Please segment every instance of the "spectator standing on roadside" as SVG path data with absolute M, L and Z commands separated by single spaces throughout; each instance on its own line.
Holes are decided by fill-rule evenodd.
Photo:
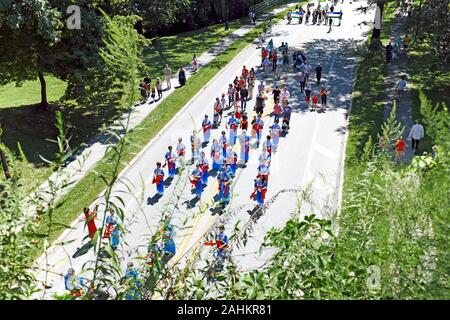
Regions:
M 166 66 L 164 70 L 164 74 L 167 88 L 165 89 L 171 89 L 171 85 L 172 71 L 168 65 L 167 63 Z
M 402 75 L 400 81 L 399 79 L 396 85 L 396 90 L 397 94 L 396 98 L 399 102 L 403 94 L 405 90 L 407 83 L 405 79 L 406 79 L 405 75 Z
M 409 134 L 409 139 L 412 139 L 412 149 L 415 155 L 416 154 L 417 154 L 419 148 L 420 138 L 421 140 L 424 136 L 424 130 L 423 126 L 419 123 L 419 120 L 416 120 L 416 122 L 412 127 Z
M 316 70 L 316 72 L 317 84 L 320 85 L 320 82 L 322 74 L 322 67 L 320 63 L 318 63 L 315 70 Z

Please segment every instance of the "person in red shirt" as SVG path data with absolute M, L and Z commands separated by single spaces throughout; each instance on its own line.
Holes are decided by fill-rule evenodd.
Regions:
M 242 71 L 242 77 L 245 82 L 247 81 L 247 76 L 248 78 L 249 71 L 244 64 Z
M 406 144 L 402 137 L 399 137 L 396 142 L 395 147 L 395 161 L 398 162 L 399 162 L 402 157 L 403 157 L 406 145 Z
M 315 95 L 313 96 L 312 97 L 312 110 L 314 110 L 318 108 L 317 106 L 318 102 L 318 97 L 319 96 Z
M 95 223 L 96 215 L 97 217 L 98 204 L 93 211 L 86 207 L 83 210 L 85 217 L 83 220 L 86 220 L 86 224 L 88 228 L 88 233 L 91 240 L 93 240 L 94 237 L 96 232 L 97 232 L 97 228 Z
M 262 59 L 261 64 L 262 67 L 263 63 L 263 62 L 268 55 L 268 50 L 265 48 L 263 48 L 261 52 Z

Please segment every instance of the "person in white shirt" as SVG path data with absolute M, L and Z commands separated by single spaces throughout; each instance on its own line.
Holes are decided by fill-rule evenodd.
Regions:
M 282 93 L 281 92 L 281 97 L 283 105 L 285 105 L 287 103 L 290 96 L 290 94 L 286 87 L 285 87 Z
M 403 75 L 402 74 L 400 81 L 399 79 L 396 86 L 397 96 L 397 100 L 400 101 L 401 96 L 404 92 L 407 84 L 405 78 L 407 78 Z
M 416 122 L 412 127 L 409 134 L 409 139 L 412 139 L 412 148 L 415 154 L 417 154 L 419 146 L 420 138 L 421 140 L 424 136 L 424 130 L 423 126 L 419 123 L 419 120 L 416 120 Z

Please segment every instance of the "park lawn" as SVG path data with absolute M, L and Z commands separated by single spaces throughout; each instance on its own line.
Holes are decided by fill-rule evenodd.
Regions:
M 55 118 L 54 113 L 57 109 L 61 111 L 66 125 L 69 129 L 70 144 L 72 148 L 81 147 L 116 119 L 120 112 L 117 107 L 117 95 L 111 94 L 111 98 L 94 105 L 79 106 L 74 100 L 61 102 L 60 99 L 64 94 L 67 84 L 51 75 L 46 75 L 48 100 L 51 106 L 48 111 L 36 111 L 35 107 L 40 101 L 40 86 L 39 81 L 27 81 L 20 87 L 10 84 L 0 87 L 0 123 L 4 130 L 2 141 L 14 155 L 19 156 L 19 149 L 16 143 L 20 142 L 21 147 L 29 163 L 19 162 L 15 165 L 20 165 L 21 169 L 27 172 L 29 178 L 24 185 L 25 191 L 29 192 L 39 186 L 50 175 L 51 170 L 41 157 L 52 160 L 57 150 L 56 144 L 47 140 L 56 138 Z M 145 49 L 145 56 L 144 60 L 148 68 L 148 72 L 152 78 L 162 75 L 162 71 L 167 63 L 172 68 L 174 75 L 180 64 L 189 64 L 194 53 L 198 56 L 207 51 L 214 45 L 246 23 L 248 19 L 243 18 L 230 22 L 228 31 L 224 27 L 224 23 L 172 36 L 157 38 Z M 0 175 L 3 176 L 2 168 L 0 168 Z
M 257 38 L 265 26 L 261 24 L 242 37 L 230 44 L 226 50 L 207 65 L 192 76 L 184 87 L 178 89 L 169 96 L 148 115 L 141 123 L 128 133 L 123 155 L 119 166 L 119 170 L 123 169 L 160 131 L 187 103 L 193 97 L 224 67 L 245 48 Z M 67 225 L 77 218 L 84 207 L 94 202 L 97 197 L 106 187 L 104 182 L 100 176 L 109 177 L 116 163 L 117 154 L 111 149 L 100 162 L 67 193 L 59 202 L 52 216 L 52 228 L 47 239 L 51 244 L 63 232 Z M 44 238 L 36 241 L 34 250 L 30 253 L 30 263 L 42 253 Z M 48 233 L 48 216 L 44 216 L 39 232 Z M 287 13 L 287 9 L 273 17 L 273 24 L 282 19 Z

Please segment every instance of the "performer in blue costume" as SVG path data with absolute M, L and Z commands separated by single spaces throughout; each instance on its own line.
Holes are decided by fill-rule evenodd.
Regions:
M 164 232 L 163 245 L 163 255 L 161 260 L 162 264 L 166 264 L 176 253 L 176 246 L 173 238 L 173 234 L 169 231 Z
M 255 132 L 256 132 L 257 140 L 257 148 L 258 148 L 260 143 L 262 131 L 264 126 L 264 123 L 261 117 L 261 114 L 258 114 L 256 120 L 255 118 L 252 122 L 252 127 Z
M 190 178 L 191 183 L 192 183 L 195 188 L 197 197 L 201 197 L 202 191 L 203 193 L 202 176 L 202 171 L 200 168 L 200 164 L 196 164 L 196 168 L 192 171 L 192 178 Z
M 193 132 L 190 138 L 191 142 L 192 159 L 193 163 L 199 158 L 200 151 L 201 145 L 201 141 L 199 137 L 198 136 L 197 131 L 193 130 Z
M 212 171 L 213 170 L 220 171 L 221 167 L 222 159 L 222 155 L 221 148 L 217 140 L 215 139 L 214 138 L 211 147 Z
M 271 156 L 267 151 L 264 147 L 259 157 L 259 162 L 260 164 L 263 163 L 267 165 L 268 166 L 270 166 L 271 160 Z
M 224 158 L 226 157 L 227 143 L 226 132 L 224 131 L 222 131 L 221 136 L 219 139 L 219 145 L 221 146 L 222 150 L 222 154 Z
M 267 150 L 268 153 L 271 157 L 272 151 L 272 145 L 271 136 L 269 135 L 266 136 L 266 141 L 264 141 L 263 145 L 263 149 Z
M 85 283 L 83 278 L 75 274 L 75 271 L 72 267 L 68 269 L 67 273 L 64 277 L 65 289 L 70 291 L 70 295 L 75 297 L 79 297 L 83 295 L 87 292 L 87 287 Z
M 250 143 L 250 136 L 248 136 L 246 130 L 245 131 L 244 129 L 239 137 L 240 147 L 241 145 L 240 154 L 240 160 L 244 162 L 245 163 L 247 163 L 249 159 Z
M 217 258 L 222 262 L 224 262 L 224 250 L 226 250 L 227 249 L 229 240 L 227 236 L 224 231 L 226 230 L 222 224 L 220 227 L 219 225 L 219 232 L 216 236 L 217 254 Z
M 206 186 L 207 184 L 208 177 L 209 163 L 207 159 L 204 151 L 202 151 L 200 157 L 199 162 L 200 168 L 202 172 L 202 182 L 203 186 Z
M 264 176 L 260 176 L 262 177 L 258 177 L 255 179 L 254 190 L 250 197 L 252 199 L 256 201 L 257 203 L 257 207 L 260 207 L 264 205 L 265 195 L 267 191 L 267 181 Z
M 114 250 L 116 250 L 119 244 L 120 240 L 120 234 L 121 232 L 119 227 L 118 222 L 113 210 L 111 210 L 110 213 L 107 217 L 105 222 L 108 229 L 108 230 L 112 230 L 110 232 L 111 245 Z
M 258 178 L 264 178 L 268 183 L 268 178 L 270 173 L 270 169 L 268 165 L 265 163 L 261 163 L 258 167 Z
M 211 130 L 212 126 L 211 125 L 211 121 L 208 119 L 208 115 L 205 115 L 205 117 L 202 123 L 203 133 L 204 137 L 204 141 L 205 143 L 209 143 L 210 138 L 211 134 Z
M 142 297 L 141 296 L 139 292 L 139 287 L 141 287 L 141 284 L 139 280 L 140 276 L 136 269 L 134 266 L 133 262 L 129 262 L 125 271 L 125 276 L 123 277 L 127 280 L 130 287 L 128 290 L 126 297 L 127 300 L 138 300 Z
M 221 170 L 218 175 L 217 179 L 219 183 L 219 199 L 222 204 L 225 205 L 229 204 L 230 200 L 231 190 L 232 177 L 227 169 L 227 164 L 223 162 Z
M 169 146 L 168 148 L 168 152 L 166 152 L 165 157 L 165 162 L 164 167 L 167 166 L 168 168 L 168 174 L 170 178 L 174 178 L 176 171 L 176 161 L 177 157 L 175 153 L 172 150 L 172 146 Z
M 282 131 L 277 119 L 274 123 L 270 128 L 270 132 L 272 139 L 272 150 L 274 153 L 276 152 L 278 148 L 279 140 Z
M 228 143 L 232 146 L 236 144 L 237 132 L 237 130 L 240 124 L 239 120 L 236 119 L 233 113 L 230 118 L 227 125 L 226 126 L 227 130 L 229 126 L 229 139 Z
M 155 170 L 154 169 L 154 174 L 153 178 L 152 183 L 156 184 L 157 191 L 158 195 L 162 196 L 164 193 L 164 172 L 162 168 L 161 167 L 161 163 L 159 162 L 157 162 L 156 166 L 157 166 Z
M 226 156 L 227 164 L 230 166 L 232 173 L 233 178 L 236 174 L 237 164 L 237 155 L 236 153 L 231 146 L 229 146 L 227 152 L 227 158 Z

